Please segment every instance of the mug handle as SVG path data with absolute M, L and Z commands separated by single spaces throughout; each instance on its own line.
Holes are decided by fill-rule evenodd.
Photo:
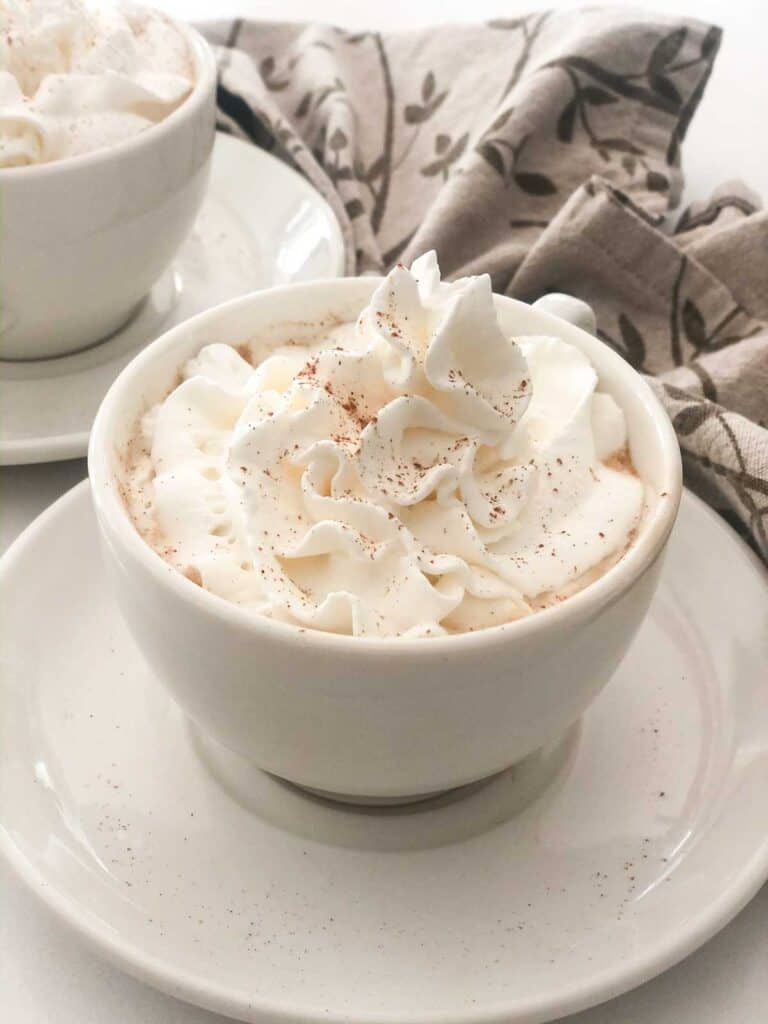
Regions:
M 584 301 L 564 293 L 548 293 L 533 303 L 532 308 L 560 318 L 593 335 L 596 335 L 596 317 L 591 307 Z

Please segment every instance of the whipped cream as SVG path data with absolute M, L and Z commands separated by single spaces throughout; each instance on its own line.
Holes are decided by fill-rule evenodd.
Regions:
M 256 612 L 315 629 L 365 636 L 430 635 L 479 629 L 519 618 L 582 587 L 622 555 L 632 538 L 644 507 L 644 490 L 627 457 L 625 417 L 613 398 L 598 390 L 597 373 L 580 350 L 555 337 L 507 337 L 500 328 L 487 275 L 442 283 L 434 253 L 428 253 L 407 270 L 399 265 L 383 280 L 357 322 L 324 330 L 320 336 L 270 348 L 262 359 L 223 344 L 209 344 L 182 369 L 182 383 L 144 417 L 126 464 L 124 494 L 139 530 L 160 553 L 204 588 Z
M 108 147 L 137 134 L 168 115 L 181 104 L 192 88 L 194 72 L 186 40 L 163 14 L 136 6 L 99 4 L 83 0 L 0 0 L 0 168 L 44 163 Z

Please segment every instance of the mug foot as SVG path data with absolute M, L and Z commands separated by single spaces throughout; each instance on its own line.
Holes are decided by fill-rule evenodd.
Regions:
M 455 787 L 416 793 L 385 796 L 337 792 L 306 785 L 267 771 L 206 735 L 194 723 L 188 722 L 193 745 L 205 768 L 228 793 L 244 806 L 251 807 L 261 804 L 266 781 L 272 779 L 300 794 L 305 794 L 312 799 L 372 811 L 376 809 L 417 808 L 418 804 L 453 803 L 503 779 L 504 800 L 519 810 L 539 794 L 566 765 L 574 751 L 580 724 L 575 722 L 562 736 L 517 762 L 498 771 Z

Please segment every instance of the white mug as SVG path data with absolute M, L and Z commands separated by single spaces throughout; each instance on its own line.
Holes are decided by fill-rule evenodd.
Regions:
M 645 381 L 605 343 L 563 319 L 507 297 L 495 297 L 500 324 L 507 334 L 554 335 L 584 351 L 598 372 L 601 388 L 614 397 L 626 415 L 631 456 L 649 495 L 648 512 L 628 553 L 597 580 L 561 603 L 512 622 L 474 632 L 429 638 L 363 638 L 307 630 L 252 613 L 200 588 L 163 560 L 137 533 L 120 494 L 121 457 L 142 413 L 173 389 L 180 367 L 205 345 L 214 341 L 238 345 L 285 321 L 353 321 L 366 304 L 380 279 L 357 278 L 279 287 L 237 299 L 178 325 L 138 355 L 115 381 L 98 412 L 90 438 L 89 464 L 92 492 L 108 570 L 125 620 L 149 663 L 211 746 L 300 785 L 362 802 L 399 801 L 474 782 L 503 769 L 555 739 L 578 719 L 619 665 L 648 609 L 681 495 L 681 465 L 678 445 L 667 415 Z M 584 307 L 570 305 L 568 313 L 584 313 Z
M 189 44 L 195 71 L 194 89 L 184 102 L 164 120 L 109 148 L 40 165 L 0 168 L 0 358 L 8 360 L 36 359 L 56 356 L 84 348 L 110 335 L 128 320 L 169 263 L 194 222 L 206 188 L 215 129 L 216 66 L 211 49 L 198 33 L 181 23 L 173 23 Z

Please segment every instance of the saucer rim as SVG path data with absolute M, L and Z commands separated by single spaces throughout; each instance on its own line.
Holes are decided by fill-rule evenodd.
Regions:
M 64 435 L 49 435 L 43 438 L 25 439 L 0 442 L 0 466 L 14 466 L 35 465 L 86 458 L 90 430 Z
M 311 197 L 324 209 L 333 233 L 332 250 L 327 275 L 311 280 L 330 280 L 344 275 L 346 267 L 346 253 L 343 232 L 337 216 L 328 200 L 298 171 L 266 150 L 232 134 L 217 129 L 213 146 L 219 145 L 243 147 L 258 159 L 264 159 L 283 175 L 285 181 L 290 181 L 298 194 Z M 86 458 L 90 434 L 89 429 L 58 434 L 7 440 L 0 435 L 0 466 L 21 466 Z M 66 353 L 61 356 L 43 360 L 48 363 L 64 362 L 79 353 Z M 23 365 L 23 361 L 8 361 L 13 365 Z M 146 345 L 160 335 L 156 334 L 147 340 Z M 266 284 L 255 291 L 276 285 Z M 171 328 L 162 328 L 162 333 Z
M 590 1008 L 645 983 L 686 958 L 728 924 L 756 894 L 768 878 L 768 834 L 721 894 L 694 917 L 686 917 L 660 944 L 563 991 L 557 998 L 542 994 L 512 1006 L 502 1003 L 460 1013 L 426 1012 L 398 1016 L 356 1013 L 356 1024 L 530 1024 L 552 1020 Z M 167 959 L 147 954 L 138 945 L 114 935 L 105 922 L 100 925 L 82 914 L 81 903 L 53 888 L 17 847 L 8 831 L 0 824 L 0 852 L 22 883 L 98 956 L 138 980 L 187 1003 L 240 1020 L 270 1024 L 348 1024 L 348 1018 L 338 1011 L 328 1012 L 303 1005 L 273 1004 L 218 983 L 201 981 L 200 976 L 174 966 Z M 0 580 L 33 548 L 39 535 L 67 514 L 90 494 L 90 482 L 87 478 L 67 491 L 26 527 L 0 558 Z M 768 586 L 768 573 L 758 557 L 708 505 L 686 488 L 682 499 L 737 544 L 748 567 Z

